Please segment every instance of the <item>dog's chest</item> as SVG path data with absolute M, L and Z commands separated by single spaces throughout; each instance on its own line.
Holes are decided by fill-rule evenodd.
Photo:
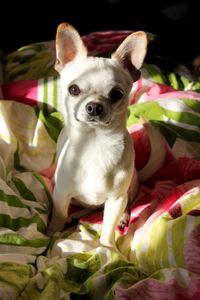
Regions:
M 66 169 L 64 170 L 66 180 L 65 184 L 67 184 L 72 196 L 79 200 L 82 204 L 89 205 L 101 205 L 106 201 L 108 194 L 112 191 L 115 173 L 116 173 L 124 152 L 124 145 L 123 138 L 119 138 L 114 139 L 110 137 L 105 138 L 96 137 L 92 138 L 89 138 L 75 148 L 69 142 L 64 153 L 62 167 Z

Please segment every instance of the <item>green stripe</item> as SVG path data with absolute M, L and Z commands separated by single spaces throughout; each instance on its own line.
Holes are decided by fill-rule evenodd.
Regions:
M 184 257 L 183 253 L 184 245 L 184 234 L 186 227 L 186 216 L 182 216 L 178 218 L 170 221 L 172 226 L 170 226 L 168 230 L 171 231 L 172 235 L 172 249 L 174 257 L 176 262 L 176 266 L 179 267 L 184 267 Z
M 43 239 L 35 239 L 31 240 L 27 239 L 20 235 L 18 234 L 12 233 L 10 234 L 0 235 L 0 244 L 12 245 L 19 246 L 27 246 L 37 248 L 43 247 L 47 247 L 49 243 L 49 238 Z
M 87 252 L 83 253 L 77 253 L 72 255 L 67 258 L 67 262 L 68 270 L 65 276 L 65 280 L 69 281 L 73 284 L 83 284 L 87 279 L 98 271 L 101 266 L 101 262 L 98 254 L 88 253 L 90 252 Z
M 166 77 L 157 66 L 145 63 L 144 64 L 144 70 L 146 69 L 153 81 L 157 82 L 158 83 L 164 84 L 165 83 L 166 85 Z
M 183 76 L 180 76 L 180 78 L 184 86 L 185 89 L 191 82 L 189 79 Z
M 49 202 L 50 207 L 49 209 L 53 208 L 52 207 L 53 202 L 52 197 L 49 191 L 43 178 L 43 177 L 34 172 L 33 171 L 33 175 L 38 181 L 42 186 L 44 190 L 46 195 Z
M 140 123 L 140 118 L 143 117 L 147 120 L 150 120 L 157 124 L 161 130 L 162 133 L 165 137 L 170 145 L 174 145 L 173 144 L 177 137 L 183 138 L 188 141 L 200 142 L 200 134 L 198 131 L 198 126 L 200 126 L 200 116 L 195 116 L 191 113 L 182 113 L 184 112 L 177 113 L 167 110 L 160 106 L 156 101 L 151 101 L 153 102 L 140 103 L 133 105 L 129 107 L 129 115 L 127 121 L 127 128 L 136 123 Z M 172 120 L 174 119 L 178 122 L 184 122 L 185 127 L 187 127 L 187 124 L 197 126 L 197 130 L 193 130 L 189 128 L 184 128 L 178 124 L 172 124 L 169 122 L 163 120 L 164 116 Z M 190 102 L 193 106 L 195 102 Z
M 150 265 L 149 267 L 152 272 L 162 268 L 168 267 L 169 266 L 168 253 L 168 245 L 166 232 L 167 230 L 167 222 L 164 218 L 160 217 L 152 226 L 150 233 L 149 232 L 151 244 L 151 249 L 153 257 L 152 259 L 150 258 L 148 254 L 148 258 Z
M 58 108 L 57 105 L 58 90 L 57 87 L 58 83 L 58 79 L 59 78 L 55 77 L 53 79 L 53 105 L 54 109 L 58 110 L 56 109 Z
M 58 138 L 58 137 L 63 125 L 62 119 L 60 113 L 56 112 L 54 112 L 50 114 L 47 112 L 43 110 L 41 110 L 39 114 L 39 119 L 41 120 L 45 127 L 49 135 L 52 139 L 52 140 L 56 142 Z
M 8 284 L 6 285 L 12 287 L 12 289 L 15 288 L 21 293 L 24 289 L 32 277 L 34 276 L 32 267 L 28 264 L 25 265 L 20 263 L 8 262 L 4 262 L 6 263 L 0 263 L 0 282 L 4 282 Z M 6 299 L 12 299 L 10 297 Z M 20 293 L 19 296 L 20 298 Z M 2 298 L 5 299 L 7 298 Z
M 159 128 L 159 129 L 161 133 L 165 138 L 170 146 L 171 147 L 173 146 L 175 142 L 177 137 L 180 137 L 181 139 L 181 135 L 177 133 L 175 129 L 173 129 L 171 125 L 164 122 L 162 122 L 158 121 L 158 122 L 154 120 L 152 123 Z
M 34 206 L 34 210 L 38 212 L 39 214 L 43 214 L 46 215 L 47 214 L 47 210 L 41 209 L 43 208 L 35 207 Z
M 147 120 L 157 120 L 163 121 L 163 115 L 165 115 L 165 109 L 160 106 L 156 101 L 151 101 L 153 102 L 140 103 L 133 105 L 129 106 L 129 115 L 127 121 L 127 125 L 128 127 L 135 123 L 139 123 L 140 122 L 140 118 L 143 117 Z
M 170 127 L 175 133 L 176 131 L 177 136 L 182 138 L 188 141 L 196 142 L 200 142 L 200 133 L 199 133 L 196 131 L 188 129 L 182 128 L 177 125 L 170 125 L 172 124 L 168 125 L 168 127 Z
M 55 152 L 52 159 L 51 164 L 52 165 L 56 163 L 57 157 L 57 156 L 56 152 Z
M 172 147 L 177 138 L 179 138 L 183 139 L 187 141 L 196 142 L 200 142 L 200 133 L 197 132 L 197 131 L 184 128 L 177 126 L 179 125 L 174 125 L 163 122 L 158 121 L 153 121 L 153 125 L 154 123 L 158 127 L 162 134 L 165 138 L 171 147 Z
M 29 219 L 21 217 L 14 219 L 9 216 L 4 214 L 0 214 L 0 227 L 3 227 L 8 228 L 13 230 L 17 230 L 22 227 L 26 227 L 30 225 L 31 224 L 36 223 L 38 231 L 45 232 L 46 230 L 46 225 L 43 221 L 39 216 L 40 215 L 35 215 Z
M 24 199 L 36 202 L 37 201 L 34 195 L 26 186 L 22 180 L 16 177 L 15 176 L 12 180 L 14 183 L 17 189 L 20 194 Z
M 195 194 L 195 193 L 196 192 L 192 193 L 186 196 L 182 200 L 181 204 L 182 214 L 186 214 L 190 212 L 191 210 L 195 209 L 199 210 L 200 208 L 200 193 Z
M 181 80 L 180 81 L 180 76 L 178 74 L 174 73 L 169 73 L 168 78 L 169 81 L 171 86 L 175 89 L 178 90 L 183 90 L 184 88 L 184 86 Z
M 48 111 L 48 77 L 47 77 L 45 78 L 44 79 L 44 87 L 43 102 L 43 109 Z
M 200 92 L 200 81 L 195 81 L 197 82 L 193 82 L 191 88 L 191 89 L 195 91 Z
M 5 202 L 10 206 L 15 207 L 27 208 L 27 206 L 22 203 L 22 202 L 17 196 L 13 195 L 9 195 L 4 192 L 5 191 L 0 190 L 0 201 Z
M 178 122 L 195 126 L 200 126 L 200 115 L 198 116 L 195 115 L 189 112 L 185 112 L 181 111 L 180 112 L 176 112 L 169 110 L 165 109 L 165 113 L 168 118 L 177 122 Z M 178 127 L 178 124 L 177 125 Z
M 200 113 L 200 102 L 198 100 L 188 99 L 182 99 L 183 103 L 186 105 L 191 109 L 198 113 Z
M 14 154 L 14 166 L 15 170 L 23 172 L 28 170 L 24 167 L 22 166 L 21 166 L 20 162 L 19 151 L 19 140 L 17 143 L 17 148 Z
M 1 175 L 3 180 L 6 181 L 7 177 L 9 173 L 9 168 L 8 170 L 3 159 L 2 158 L 1 156 L 0 158 L 0 167 L 2 174 Z
M 165 116 L 170 119 L 179 122 L 187 124 L 192 125 L 200 126 L 200 115 L 198 116 L 195 115 L 189 112 L 184 112 L 180 110 L 180 112 L 176 112 L 166 109 L 162 106 L 161 107 L 157 101 L 151 101 L 153 102 L 140 103 L 133 105 L 129 107 L 129 116 L 127 122 L 127 126 L 129 126 L 139 121 L 140 117 L 143 117 L 148 120 L 158 120 L 163 121 L 163 116 Z

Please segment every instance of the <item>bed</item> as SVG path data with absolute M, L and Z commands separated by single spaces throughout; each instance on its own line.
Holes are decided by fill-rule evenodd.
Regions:
M 92 213 L 76 221 L 76 208 L 72 207 L 70 211 L 73 221 L 64 232 L 57 232 L 51 238 L 46 235 L 47 225 L 51 214 L 52 204 L 53 175 L 55 168 L 56 141 L 62 126 L 62 107 L 60 93 L 59 77 L 53 67 L 55 59 L 55 41 L 37 43 L 23 47 L 3 57 L 1 62 L 0 115 L 0 300 L 23 300 L 106 299 L 139 299 L 143 300 L 200 299 L 200 92 L 200 81 L 182 70 L 167 71 L 156 65 L 145 63 L 140 80 L 133 84 L 127 121 L 127 126 L 134 142 L 136 154 L 136 165 L 138 170 L 142 169 L 148 162 L 152 150 L 147 135 L 140 121 L 141 117 L 158 127 L 163 137 L 164 148 L 159 169 L 140 185 L 138 194 L 131 208 L 130 225 L 122 230 L 116 227 L 115 238 L 120 254 L 99 244 L 102 221 L 102 212 Z M 100 55 L 109 56 L 112 52 L 130 32 L 125 31 L 96 32 L 83 37 L 91 55 Z

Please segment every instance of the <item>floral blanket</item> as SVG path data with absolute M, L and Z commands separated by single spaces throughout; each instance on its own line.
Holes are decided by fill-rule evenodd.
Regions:
M 168 300 L 175 299 L 200 299 L 200 93 L 200 81 L 176 72 L 166 72 L 158 67 L 146 63 L 142 71 L 142 78 L 134 84 L 131 95 L 127 125 L 135 146 L 137 170 L 141 169 L 148 164 L 150 155 L 161 156 L 159 169 L 140 185 L 138 194 L 131 208 L 131 218 L 129 226 L 122 231 L 116 228 L 115 237 L 120 254 L 99 244 L 102 220 L 102 212 L 94 213 L 70 224 L 66 230 L 50 238 L 45 234 L 52 207 L 53 174 L 55 167 L 55 152 L 57 138 L 62 127 L 62 106 L 60 100 L 60 90 L 59 79 L 53 68 L 55 57 L 54 41 L 28 45 L 3 58 L 3 76 L 0 93 L 2 99 L 0 103 L 0 300 L 26 300 L 100 299 Z M 104 54 L 108 56 L 129 32 L 105 32 L 89 34 L 84 39 L 92 55 Z M 151 122 L 160 129 L 163 139 L 162 154 L 159 153 L 159 144 L 152 148 L 145 128 L 140 125 L 141 117 Z M 71 206 L 71 216 L 76 213 Z

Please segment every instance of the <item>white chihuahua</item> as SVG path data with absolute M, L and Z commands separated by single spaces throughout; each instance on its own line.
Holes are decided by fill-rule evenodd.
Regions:
M 127 111 L 129 95 L 131 90 L 133 81 L 137 80 L 146 53 L 147 39 L 145 32 L 135 32 L 127 37 L 112 56 L 112 58 L 92 57 L 87 57 L 87 51 L 79 34 L 71 25 L 65 23 L 58 26 L 56 38 L 56 46 L 57 60 L 55 68 L 60 73 L 64 113 L 64 128 L 60 135 L 58 142 L 58 160 L 55 175 L 55 186 L 53 194 L 54 206 L 52 220 L 49 228 L 50 232 L 63 230 L 68 217 L 68 209 L 71 199 L 76 199 L 82 206 L 91 207 L 104 205 L 104 215 L 100 241 L 104 246 L 115 247 L 114 233 L 115 228 L 119 223 L 127 205 L 128 199 L 128 190 L 133 177 L 136 183 L 132 185 L 132 192 L 136 188 L 137 176 L 134 163 L 135 156 L 132 141 L 126 128 Z

